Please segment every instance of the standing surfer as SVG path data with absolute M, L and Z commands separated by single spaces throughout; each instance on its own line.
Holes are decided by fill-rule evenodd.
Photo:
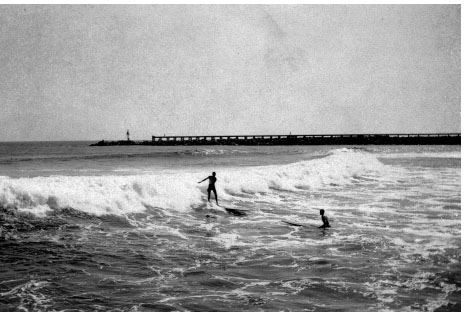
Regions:
M 323 223 L 323 225 L 318 228 L 326 228 L 330 227 L 330 225 L 327 217 L 325 216 L 324 215 L 325 211 L 326 210 L 322 209 L 320 211 L 321 218 Z
M 197 183 L 200 183 L 208 179 L 209 179 L 209 185 L 207 190 L 208 194 L 208 200 L 210 203 L 210 192 L 213 191 L 215 195 L 215 199 L 218 207 L 218 205 L 217 194 L 215 186 L 215 183 L 217 179 L 215 176 L 216 176 L 216 173 L 214 171 L 211 176 L 210 176 Z

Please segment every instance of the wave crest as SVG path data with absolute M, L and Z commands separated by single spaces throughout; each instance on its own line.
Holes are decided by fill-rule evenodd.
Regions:
M 110 214 L 119 215 L 144 212 L 149 207 L 163 208 L 167 211 L 172 210 L 183 211 L 201 204 L 205 195 L 206 184 L 196 184 L 207 175 L 204 171 L 176 171 L 150 175 L 118 176 L 61 176 L 26 178 L 18 178 L 0 177 L 0 207 L 13 207 L 20 211 L 32 213 L 39 216 L 47 214 L 47 211 L 68 208 L 73 208 L 89 214 L 100 215 Z M 277 165 L 226 170 L 218 173 L 217 191 L 221 200 L 230 200 L 245 194 L 270 193 L 281 191 L 301 192 L 333 185 L 343 185 L 355 182 L 358 177 L 370 174 L 381 175 L 385 166 L 372 154 L 350 149 L 336 149 L 323 158 L 303 161 L 285 165 Z

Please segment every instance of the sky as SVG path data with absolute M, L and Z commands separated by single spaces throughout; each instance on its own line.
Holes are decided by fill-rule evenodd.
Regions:
M 0 5 L 0 141 L 96 140 L 126 139 L 127 128 L 134 140 L 150 140 L 152 135 L 228 135 L 386 133 L 440 133 L 461 131 L 461 28 L 460 5 L 308 5 Z

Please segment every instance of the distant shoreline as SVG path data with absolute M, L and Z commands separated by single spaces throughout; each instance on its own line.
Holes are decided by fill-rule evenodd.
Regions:
M 438 133 L 436 134 L 353 134 L 331 135 L 252 135 L 188 136 L 152 136 L 152 141 L 136 141 L 130 140 L 108 141 L 102 140 L 89 146 L 141 145 L 167 146 L 200 145 L 305 145 L 461 145 L 461 133 Z

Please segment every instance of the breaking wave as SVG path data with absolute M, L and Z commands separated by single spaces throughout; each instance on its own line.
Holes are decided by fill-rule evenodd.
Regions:
M 206 177 L 205 170 L 187 170 L 165 171 L 148 175 L 114 176 L 60 176 L 21 178 L 0 177 L 0 207 L 16 209 L 21 212 L 31 213 L 38 216 L 44 216 L 51 211 L 70 208 L 98 216 L 107 214 L 120 215 L 143 212 L 150 207 L 181 211 L 200 205 L 204 200 L 206 185 L 196 183 Z M 303 192 L 332 185 L 344 185 L 352 183 L 366 175 L 381 176 L 386 167 L 373 154 L 351 149 L 336 149 L 323 158 L 297 162 L 292 164 L 255 167 L 229 168 L 217 173 L 217 189 L 219 197 L 223 200 L 231 200 L 236 197 L 258 193 L 270 194 L 278 191 Z

